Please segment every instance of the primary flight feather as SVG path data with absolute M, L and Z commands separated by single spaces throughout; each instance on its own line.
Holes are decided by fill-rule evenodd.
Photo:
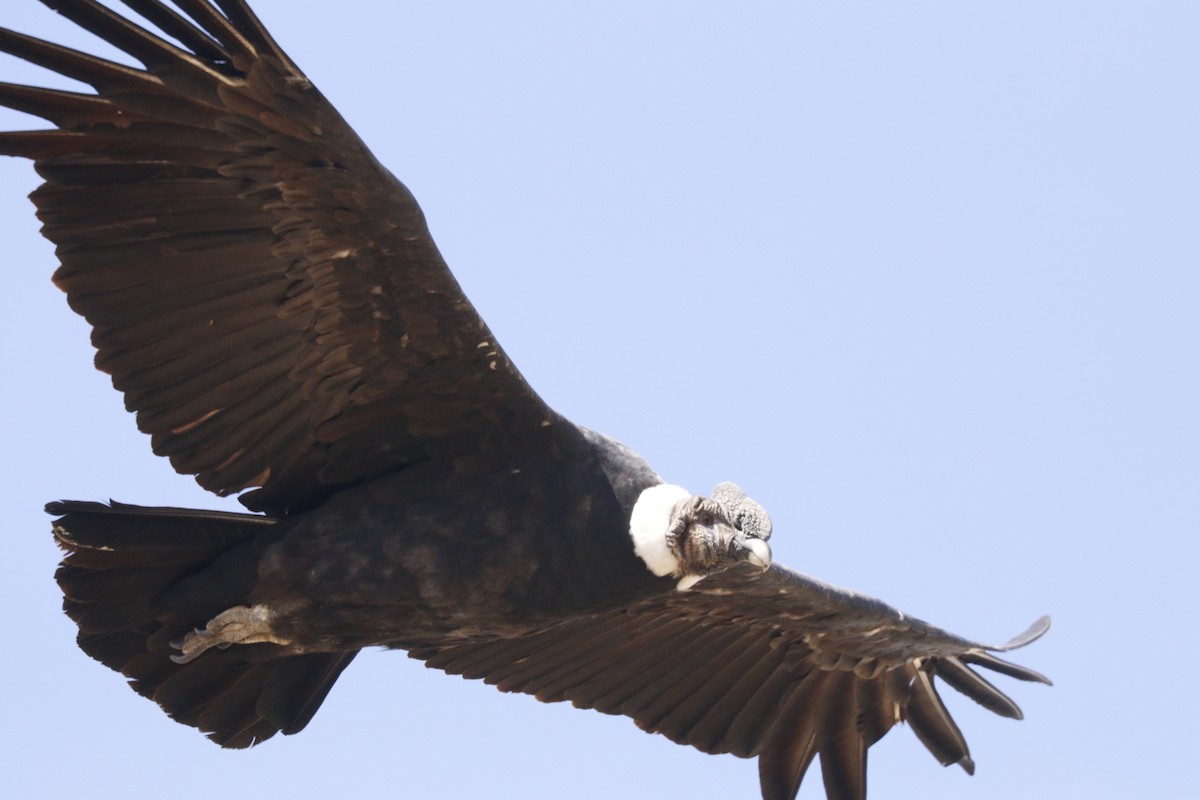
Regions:
M 630 717 L 642 728 L 707 752 L 758 758 L 763 798 L 793 798 L 811 761 L 819 759 L 828 798 L 866 797 L 866 750 L 895 724 L 905 721 L 940 762 L 974 768 L 965 740 L 937 694 L 936 678 L 1001 715 L 1020 718 L 1018 706 L 977 672 L 980 667 L 1023 680 L 1047 680 L 994 654 L 1030 643 L 1049 627 L 1045 618 L 1003 647 L 978 644 L 915 620 L 878 601 L 816 581 L 772 563 L 768 513 L 734 484 L 721 484 L 705 497 L 666 483 L 632 449 L 555 414 L 526 383 L 468 301 L 439 254 L 413 196 L 376 159 L 240 0 L 125 0 L 157 33 L 92 0 L 41 0 L 143 64 L 139 70 L 0 28 L 0 50 L 94 87 L 88 94 L 0 83 L 0 104 L 49 120 L 51 130 L 0 133 L 0 153 L 31 159 L 45 183 L 31 196 L 62 264 L 53 279 L 92 326 L 97 366 L 109 373 L 157 453 L 219 495 L 234 493 L 257 515 L 77 502 L 50 503 L 55 535 L 67 554 L 56 576 L 85 652 L 130 678 L 134 689 L 225 747 L 244 747 L 306 726 L 343 669 L 364 646 L 401 648 L 433 667 L 539 697 Z

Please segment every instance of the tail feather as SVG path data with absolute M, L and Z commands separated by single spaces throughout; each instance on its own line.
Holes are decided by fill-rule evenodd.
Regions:
M 64 610 L 79 625 L 78 645 L 89 655 L 128 678 L 134 691 L 157 702 L 175 720 L 199 728 L 222 747 L 245 748 L 279 733 L 292 734 L 306 727 L 355 652 L 290 655 L 272 644 L 240 645 L 210 652 L 186 665 L 172 662 L 173 642 L 226 608 L 246 601 L 256 573 L 257 554 L 280 534 L 275 520 L 255 515 L 82 502 L 60 502 L 48 504 L 47 511 L 59 517 L 54 524 L 55 538 L 67 554 L 55 576 L 64 592 Z
M 124 566 L 130 551 L 156 553 L 164 559 L 161 563 L 175 563 L 179 554 L 194 551 L 221 552 L 233 544 L 255 537 L 265 528 L 274 527 L 276 520 L 264 516 L 230 512 L 204 511 L 164 507 L 145 507 L 113 502 L 109 504 L 77 501 L 60 501 L 47 504 L 46 513 L 62 517 L 55 525 L 55 533 L 64 547 L 74 553 L 82 550 L 107 553 L 113 566 Z M 139 524 L 148 516 L 163 523 L 158 525 Z
M 188 565 L 184 563 L 171 568 L 167 565 L 155 567 L 143 566 L 105 569 L 101 568 L 61 567 L 56 574 L 56 579 L 65 596 L 80 604 L 112 603 L 118 601 L 160 596 L 187 573 Z
M 340 674 L 355 656 L 357 652 L 347 652 L 300 657 L 278 662 L 270 679 L 264 686 L 258 698 L 256 708 L 260 715 L 274 724 L 287 736 L 303 729 L 312 719 Z

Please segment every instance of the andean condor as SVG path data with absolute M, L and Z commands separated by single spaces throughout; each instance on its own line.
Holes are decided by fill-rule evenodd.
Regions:
M 965 640 L 867 598 L 771 564 L 769 517 L 730 482 L 703 497 L 666 483 L 630 448 L 560 417 L 528 386 L 464 296 L 435 247 L 412 194 L 381 165 L 240 0 L 123 0 L 160 31 L 148 31 L 93 0 L 41 0 L 145 65 L 139 70 L 0 28 L 0 50 L 94 87 L 94 95 L 0 83 L 0 104 L 47 119 L 54 129 L 0 133 L 0 154 L 32 159 L 45 182 L 31 196 L 62 263 L 53 279 L 92 326 L 97 367 L 109 373 L 158 454 L 217 494 L 237 493 L 254 515 L 68 501 L 48 504 L 65 557 L 56 575 L 83 651 L 131 679 L 132 688 L 224 747 L 242 748 L 305 728 L 344 667 L 367 645 L 402 649 L 433 667 L 538 697 L 631 717 L 642 728 L 707 752 L 758 758 L 763 798 L 793 798 L 812 759 L 819 756 L 828 798 L 865 798 L 866 750 L 898 722 L 906 722 L 940 762 L 974 769 L 966 743 L 935 689 L 935 677 L 1000 715 L 1020 718 L 1016 704 L 977 673 L 978 666 L 1025 681 L 1049 681 L 993 654 L 1029 644 L 1049 628 L 1045 618 L 1000 648 Z

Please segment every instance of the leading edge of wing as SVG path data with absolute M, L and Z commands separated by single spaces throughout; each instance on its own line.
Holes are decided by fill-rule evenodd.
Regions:
M 1001 645 L 983 643 L 962 637 L 907 614 L 877 598 L 827 582 L 776 563 L 763 573 L 740 567 L 696 584 L 695 591 L 700 594 L 717 596 L 736 594 L 744 600 L 754 598 L 764 609 L 796 618 L 795 607 L 807 609 L 806 619 L 820 621 L 827 615 L 836 615 L 837 625 L 845 637 L 864 636 L 868 638 L 889 631 L 923 643 L 921 656 L 940 655 L 939 647 L 952 654 L 968 651 L 1005 652 L 1025 647 L 1041 638 L 1052 627 L 1049 615 L 1040 616 L 1026 630 Z M 909 658 L 909 654 L 897 654 L 897 658 Z M 1044 677 L 1038 682 L 1050 683 Z

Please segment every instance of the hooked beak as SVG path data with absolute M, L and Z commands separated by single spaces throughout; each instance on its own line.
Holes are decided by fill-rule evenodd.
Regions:
M 768 568 L 772 562 L 771 550 L 767 542 L 755 537 L 739 537 L 733 541 L 733 555 L 737 561 L 746 561 L 764 570 Z

